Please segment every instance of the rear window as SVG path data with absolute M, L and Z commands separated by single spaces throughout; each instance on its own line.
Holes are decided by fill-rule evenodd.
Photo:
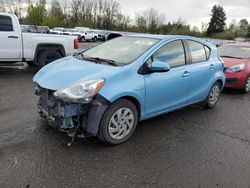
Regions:
M 13 27 L 11 17 L 7 16 L 0 15 L 0 31 L 13 31 Z
M 196 63 L 200 62 L 207 61 L 208 58 L 207 53 L 210 54 L 209 50 L 208 52 L 208 48 L 205 52 L 205 48 L 204 45 L 198 42 L 192 41 L 189 40 L 188 42 L 191 52 L 192 59 L 192 63 Z

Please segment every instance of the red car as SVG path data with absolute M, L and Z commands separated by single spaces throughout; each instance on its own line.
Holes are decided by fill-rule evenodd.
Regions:
M 224 71 L 226 78 L 225 88 L 235 89 L 239 89 L 246 93 L 250 92 L 250 43 L 235 43 L 231 44 L 226 44 L 219 47 L 218 50 L 221 57 L 224 62 Z

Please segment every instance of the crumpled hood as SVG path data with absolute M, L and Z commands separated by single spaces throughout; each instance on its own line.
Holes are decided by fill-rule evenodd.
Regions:
M 106 65 L 96 64 L 92 62 L 89 62 L 77 59 L 72 56 L 71 56 L 56 61 L 44 67 L 34 76 L 33 81 L 34 82 L 40 85 L 41 87 L 52 90 L 58 90 L 69 86 L 73 84 L 87 80 L 103 78 L 105 78 L 105 75 L 121 68 L 122 67 L 117 67 Z

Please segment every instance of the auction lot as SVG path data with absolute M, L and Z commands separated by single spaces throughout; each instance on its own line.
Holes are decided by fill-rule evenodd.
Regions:
M 206 110 L 197 106 L 190 107 L 152 119 L 141 122 L 130 140 L 120 146 L 109 147 L 94 138 L 90 140 L 77 139 L 71 147 L 66 146 L 70 139 L 66 134 L 53 130 L 47 130 L 44 126 L 44 122 L 36 112 L 37 97 L 33 93 L 35 85 L 32 81 L 37 69 L 20 64 L 12 67 L 0 67 L 0 187 L 198 187 L 243 187 L 250 188 L 250 104 L 250 95 L 245 95 L 235 91 L 227 91 L 223 93 L 216 107 L 210 110 Z M 80 45 L 81 49 L 97 44 L 89 42 Z

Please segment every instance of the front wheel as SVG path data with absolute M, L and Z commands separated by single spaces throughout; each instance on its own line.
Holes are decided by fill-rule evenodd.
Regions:
M 137 109 L 133 103 L 128 100 L 124 99 L 121 99 L 110 105 L 105 112 L 100 123 L 99 133 L 98 134 L 98 138 L 104 142 L 110 145 L 116 145 L 124 142 L 130 138 L 134 131 L 136 127 L 138 120 L 138 113 Z
M 249 76 L 246 81 L 244 88 L 243 87 L 243 92 L 247 94 L 248 93 L 250 92 L 250 76 Z
M 215 107 L 216 104 L 220 95 L 221 91 L 221 87 L 222 87 L 220 83 L 218 82 L 216 82 L 212 87 L 209 92 L 209 93 L 205 102 L 205 108 L 211 108 Z

